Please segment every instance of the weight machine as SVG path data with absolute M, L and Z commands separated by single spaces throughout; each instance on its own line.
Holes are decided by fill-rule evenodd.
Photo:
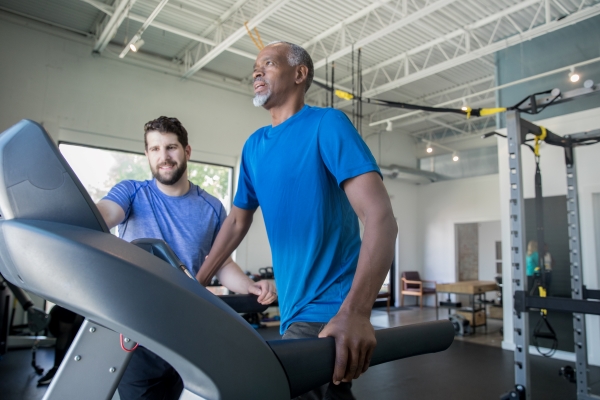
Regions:
M 513 284 L 514 308 L 513 318 L 515 350 L 515 388 L 501 397 L 502 400 L 531 400 L 528 354 L 529 348 L 529 320 L 528 311 L 534 309 L 561 311 L 573 313 L 573 321 L 575 340 L 577 400 L 589 400 L 600 399 L 600 396 L 590 394 L 588 386 L 587 375 L 588 366 L 585 319 L 585 314 L 600 315 L 600 302 L 590 300 L 600 300 L 600 290 L 589 290 L 583 284 L 578 203 L 577 174 L 574 153 L 574 147 L 594 144 L 600 141 L 600 130 L 569 135 L 561 137 L 542 127 L 521 118 L 519 108 L 506 112 L 506 118 L 510 174 L 510 221 L 511 243 L 511 272 Z M 567 202 L 572 298 L 545 297 L 534 297 L 528 293 L 525 256 L 525 230 L 522 169 L 521 164 L 521 145 L 526 143 L 528 134 L 535 134 L 536 146 L 539 141 L 543 141 L 551 145 L 563 147 L 565 152 L 567 183 Z M 543 231 L 538 230 L 538 255 L 543 251 Z M 535 105 L 535 98 L 530 103 Z M 539 186 L 541 196 L 541 180 Z

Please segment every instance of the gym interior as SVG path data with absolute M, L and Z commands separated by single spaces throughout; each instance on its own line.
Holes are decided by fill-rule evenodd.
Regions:
M 152 179 L 145 154 L 143 124 L 160 116 L 176 117 L 187 127 L 191 149 L 187 179 L 219 199 L 229 213 L 238 185 L 244 142 L 260 127 L 272 125 L 268 111 L 253 105 L 253 65 L 260 50 L 273 41 L 285 41 L 304 46 L 314 62 L 314 81 L 304 98 L 309 106 L 334 108 L 345 113 L 369 148 L 381 172 L 398 227 L 393 264 L 372 308 L 371 322 L 376 332 L 397 329 L 413 344 L 419 339 L 410 327 L 440 321 L 451 322 L 452 336 L 447 346 L 435 349 L 436 335 L 420 338 L 430 349 L 390 356 L 352 382 L 355 399 L 600 399 L 600 173 L 600 0 L 304 0 L 0 0 L 0 136 L 18 138 L 18 130 L 37 129 L 74 172 L 73 178 L 96 204 L 118 181 Z M 100 372 L 74 380 L 78 352 L 69 347 L 83 343 L 83 333 L 63 334 L 81 321 L 52 322 L 55 302 L 68 309 L 73 299 L 66 293 L 50 300 L 38 289 L 10 277 L 2 265 L 0 313 L 0 399 L 9 400 L 120 398 L 114 378 L 103 391 L 93 389 Z M 285 380 L 278 367 L 266 366 L 259 377 L 253 367 L 227 354 L 230 337 L 220 339 L 207 365 L 218 365 L 219 379 L 200 373 L 197 383 L 185 378 L 182 399 L 286 398 L 272 393 L 295 393 L 289 369 Z M 276 280 L 267 230 L 259 207 L 249 231 L 232 256 L 253 280 Z M 258 311 L 221 312 L 238 323 L 249 343 L 281 340 L 278 303 Z M 119 339 L 120 322 L 103 324 L 104 307 L 86 300 L 82 329 L 92 333 L 94 320 Z M 173 357 L 173 365 L 195 365 L 166 344 L 148 338 L 148 347 Z M 11 146 L 0 143 L 2 186 L 9 180 Z M 74 277 L 87 263 L 70 267 L 73 290 L 85 296 L 87 279 Z M 220 317 L 198 310 L 189 317 L 220 330 Z M 11 212 L 0 212 L 3 241 L 10 242 Z M 54 366 L 58 347 L 65 358 L 56 375 L 43 379 Z M 211 282 L 210 296 L 230 294 L 218 281 Z M 178 338 L 190 325 L 170 326 L 167 335 Z M 21 250 L 36 253 L 38 241 L 23 241 Z M 231 395 L 230 387 L 248 385 L 246 396 Z M 17 170 L 37 160 L 26 152 Z M 525 267 L 535 252 L 535 271 L 530 274 Z M 151 337 L 133 327 L 131 339 Z M 150 299 L 175 289 L 143 294 Z M 130 350 L 122 337 L 116 351 Z M 117 269 L 110 279 L 123 282 Z M 389 346 L 403 347 L 397 339 Z

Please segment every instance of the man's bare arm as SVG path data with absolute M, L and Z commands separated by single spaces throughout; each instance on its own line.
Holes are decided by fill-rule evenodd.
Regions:
M 336 339 L 336 359 L 333 379 L 333 383 L 355 379 L 368 369 L 371 357 L 376 344 L 373 327 L 370 322 L 370 317 L 372 306 L 393 261 L 394 245 L 397 232 L 397 228 L 388 194 L 379 175 L 375 171 L 344 181 L 343 187 L 352 206 L 365 228 L 355 276 L 349 293 L 338 312 L 318 336 L 322 337 L 331 336 Z
M 110 200 L 100 200 L 96 205 L 105 221 L 109 229 L 111 229 L 116 226 L 123 221 L 125 217 L 125 213 L 121 207 L 116 203 Z
M 230 257 L 225 262 L 223 266 L 216 274 L 221 284 L 228 288 L 230 290 L 237 293 L 244 294 L 250 293 L 258 296 L 257 301 L 261 304 L 269 304 L 273 302 L 277 299 L 277 292 L 275 286 L 272 281 L 263 280 L 256 282 L 252 281 Z
M 247 233 L 252 223 L 253 217 L 255 210 L 246 210 L 233 206 L 229 215 L 223 224 L 207 258 L 201 267 L 196 277 L 199 282 L 205 286 L 209 284 L 212 278 L 228 259 L 234 250 L 236 249 Z

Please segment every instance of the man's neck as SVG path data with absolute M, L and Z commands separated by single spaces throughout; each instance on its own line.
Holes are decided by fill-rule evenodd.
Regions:
M 304 106 L 304 101 L 303 97 L 296 99 L 292 98 L 287 102 L 281 105 L 271 107 L 269 110 L 272 120 L 272 126 L 274 127 L 284 122 L 291 117 L 301 110 Z
M 159 190 L 165 194 L 169 196 L 174 197 L 182 196 L 188 193 L 190 188 L 190 184 L 187 178 L 186 174 L 179 179 L 179 181 L 172 185 L 167 185 L 163 184 L 156 179 L 156 184 Z

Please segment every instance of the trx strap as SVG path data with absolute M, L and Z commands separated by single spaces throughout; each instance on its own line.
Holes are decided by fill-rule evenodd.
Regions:
M 536 220 L 536 237 L 538 245 L 538 265 L 536 269 L 540 275 L 534 278 L 534 287 L 529 289 L 530 295 L 534 295 L 536 287 L 540 297 L 546 297 L 547 293 L 544 258 L 545 252 L 545 244 L 544 233 L 542 180 L 540 166 L 540 155 L 539 150 L 541 142 L 546 138 L 547 132 L 544 127 L 540 127 L 541 134 L 535 136 L 534 154 L 536 166 L 535 177 L 535 198 Z M 540 309 L 540 319 L 536 325 L 533 334 L 533 343 L 540 354 L 546 357 L 551 357 L 556 352 L 558 345 L 558 340 L 555 332 L 547 319 L 547 309 Z M 547 339 L 552 341 L 550 348 L 546 353 L 542 352 L 538 340 L 541 339 Z M 541 331 L 545 325 L 547 329 L 546 332 Z
M 541 278 L 540 286 L 546 291 L 545 280 L 545 270 L 544 259 L 545 249 L 544 226 L 543 218 L 544 214 L 541 171 L 539 166 L 540 158 L 538 154 L 535 157 L 536 166 L 535 177 L 535 198 L 536 220 L 536 238 L 538 245 L 538 263 L 537 268 Z M 529 288 L 531 295 L 535 288 Z

